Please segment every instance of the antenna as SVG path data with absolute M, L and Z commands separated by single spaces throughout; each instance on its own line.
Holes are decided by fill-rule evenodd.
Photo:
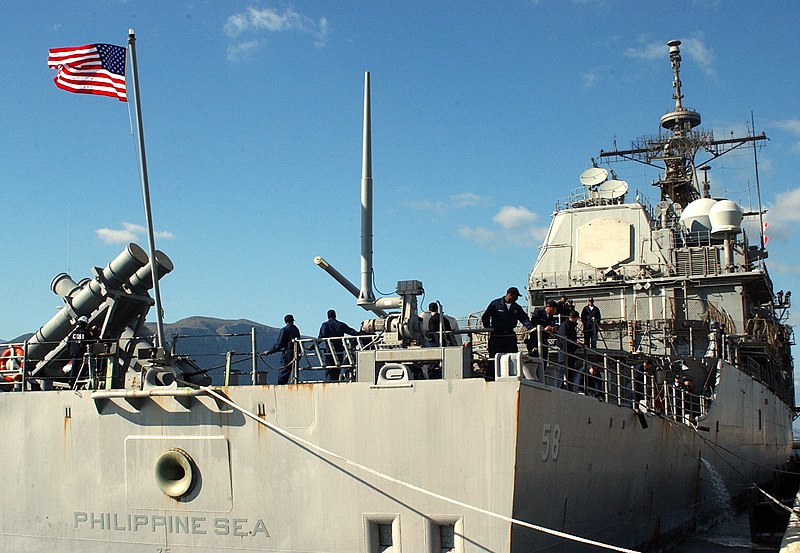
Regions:
M 661 116 L 660 126 L 668 131 L 670 135 L 644 136 L 634 141 L 631 149 L 623 150 L 601 151 L 599 155 L 601 159 L 621 159 L 635 161 L 657 168 L 664 172 L 654 184 L 661 189 L 661 200 L 674 202 L 683 208 L 703 195 L 696 168 L 747 143 L 767 139 L 764 134 L 739 138 L 733 137 L 719 140 L 715 139 L 712 132 L 707 130 L 694 130 L 702 123 L 700 114 L 682 103 L 683 96 L 680 75 L 681 56 L 678 39 L 667 42 L 673 74 L 673 96 L 675 103 L 673 110 Z M 703 161 L 695 161 L 695 156 L 702 151 L 711 156 Z
M 757 155 L 757 150 L 755 142 L 753 142 L 753 148 L 755 167 L 755 174 L 758 206 L 760 235 L 760 248 L 763 253 L 765 248 L 764 229 L 763 212 L 761 200 Z M 751 123 L 753 136 L 755 136 L 755 132 L 753 111 L 751 109 Z
M 698 168 L 698 170 L 703 172 L 703 197 L 707 198 L 711 198 L 710 191 L 710 184 L 708 180 L 708 172 L 711 168 L 709 165 L 705 164 Z
M 371 122 L 370 99 L 370 73 L 365 71 L 364 90 L 363 136 L 362 153 L 361 204 L 361 286 L 357 302 L 358 305 L 375 304 L 372 279 L 373 271 L 372 217 L 373 205 L 372 163 L 371 150 Z
M 667 43 L 670 49 L 669 54 L 674 76 L 673 82 L 675 107 L 673 111 L 662 116 L 661 121 L 661 127 L 671 131 L 677 136 L 681 136 L 700 124 L 701 120 L 700 114 L 683 106 L 681 101 L 683 97 L 681 90 L 682 84 L 679 77 L 680 65 L 682 59 L 680 53 L 681 40 L 672 40 Z

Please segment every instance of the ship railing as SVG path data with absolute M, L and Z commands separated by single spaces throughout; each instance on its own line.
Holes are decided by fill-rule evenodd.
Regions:
M 636 264 L 634 265 L 622 266 L 614 270 L 582 269 L 569 268 L 569 270 L 546 272 L 538 272 L 530 274 L 529 286 L 543 291 L 568 288 L 582 284 L 586 285 L 605 282 L 618 282 L 628 280 L 636 280 L 641 278 L 643 265 Z M 669 264 L 659 263 L 652 263 L 645 266 L 649 274 L 669 274 L 675 271 Z M 561 294 L 557 291 L 551 293 L 556 296 Z
M 665 381 L 660 388 L 661 395 L 665 400 L 663 403 L 663 415 L 675 421 L 690 425 L 695 424 L 698 418 L 707 414 L 710 401 L 711 398 L 693 393 L 683 388 L 668 385 Z
M 353 336 L 318 338 L 302 338 L 294 340 L 294 361 L 292 382 L 305 381 L 312 381 L 301 379 L 300 373 L 304 371 L 315 371 L 335 369 L 340 370 L 340 379 L 346 381 L 356 380 L 357 357 L 358 351 L 375 347 L 379 340 L 379 335 L 367 334 Z
M 189 376 L 207 375 L 212 378 L 212 382 L 220 378 L 218 371 L 222 371 L 222 384 L 226 386 L 243 384 L 248 375 L 251 384 L 256 385 L 266 383 L 266 371 L 258 365 L 258 360 L 266 364 L 259 354 L 256 327 L 251 327 L 249 332 L 196 334 L 172 334 L 172 345 L 171 349 L 173 358 L 180 358 L 185 359 L 198 366 L 198 370 Z M 193 353 L 178 353 L 179 339 L 181 344 L 188 340 L 208 340 L 224 340 L 225 347 L 231 346 L 236 348 L 222 352 L 198 352 L 196 347 Z M 244 369 L 244 363 L 249 363 L 248 367 Z
M 645 383 L 648 376 L 630 365 L 605 353 L 585 347 L 580 343 L 561 336 L 555 336 L 554 345 L 535 349 L 536 354 L 540 355 L 546 351 L 546 357 L 540 357 L 545 367 L 544 376 L 544 384 L 551 386 L 593 396 L 604 401 L 630 407 L 644 396 Z M 540 326 L 533 331 L 536 335 L 534 344 L 549 344 L 548 333 Z
M 33 357 L 28 354 L 28 341 L 0 344 L 0 391 L 26 391 L 30 389 L 69 389 L 77 386 L 95 389 L 110 389 L 112 385 L 113 369 L 116 365 L 117 355 L 111 353 L 113 340 L 92 340 L 87 342 L 87 352 L 79 359 L 74 360 L 69 357 L 57 357 L 47 360 L 48 371 L 32 376 L 31 371 L 48 358 Z M 78 367 L 73 372 L 71 363 L 78 363 Z M 51 343 L 57 345 L 62 341 Z M 39 342 L 40 345 L 48 342 Z
M 27 356 L 27 342 L 17 343 L 0 344 L 0 390 L 4 391 L 13 390 L 20 390 L 24 389 L 24 381 L 26 376 Z
M 653 210 L 646 198 L 639 190 L 629 191 L 621 197 L 617 197 L 611 198 L 602 196 L 598 191 L 581 187 L 570 190 L 568 196 L 556 199 L 555 211 L 560 211 L 564 209 L 606 205 L 611 205 L 624 203 L 627 196 L 632 193 L 634 194 L 635 202 L 639 203 L 651 214 L 651 221 L 653 218 Z
M 658 382 L 654 373 L 643 370 L 601 351 L 586 347 L 581 343 L 558 335 L 555 339 L 555 347 L 548 347 L 547 358 L 539 358 L 544 366 L 544 383 L 550 386 L 568 390 L 584 395 L 593 396 L 602 401 L 651 413 L 668 416 L 679 422 L 690 423 L 698 417 L 707 414 L 709 399 L 682 389 L 676 390 Z M 539 345 L 547 341 L 546 333 L 540 326 L 535 331 Z

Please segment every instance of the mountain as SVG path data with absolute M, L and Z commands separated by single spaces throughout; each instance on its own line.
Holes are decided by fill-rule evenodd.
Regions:
M 276 371 L 270 367 L 277 367 L 279 363 L 277 355 L 262 358 L 260 354 L 271 347 L 277 340 L 279 329 L 245 319 L 229 320 L 208 317 L 194 316 L 164 325 L 165 340 L 170 344 L 173 353 L 188 356 L 212 377 L 215 384 L 222 382 L 226 360 L 226 352 L 232 352 L 232 370 L 242 374 L 243 382 L 249 382 L 252 366 L 252 329 L 255 329 L 257 365 L 257 371 L 267 371 L 270 382 L 276 378 Z M 148 329 L 156 333 L 156 323 L 147 323 Z

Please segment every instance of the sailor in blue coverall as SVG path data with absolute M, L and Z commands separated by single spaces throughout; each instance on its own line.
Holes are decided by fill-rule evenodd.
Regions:
M 503 297 L 493 300 L 488 306 L 481 318 L 483 326 L 492 329 L 488 342 L 489 357 L 493 360 L 496 353 L 514 353 L 518 351 L 516 334 L 514 330 L 518 322 L 530 330 L 534 328 L 525 311 L 516 301 L 521 295 L 517 287 L 510 287 Z M 493 381 L 495 373 L 494 365 L 490 364 L 485 377 Z
M 279 351 L 282 352 L 281 359 L 281 365 L 279 371 L 278 384 L 288 384 L 292 371 L 292 364 L 294 360 L 294 347 L 293 340 L 301 338 L 299 330 L 294 324 L 294 319 L 291 314 L 287 314 L 284 318 L 285 325 L 280 331 L 277 342 L 264 355 L 269 355 Z
M 326 381 L 339 381 L 340 377 L 340 367 L 344 360 L 344 354 L 345 346 L 343 340 L 332 340 L 325 345 L 329 349 L 333 346 L 326 356 Z M 351 336 L 360 335 L 359 331 L 355 330 L 343 322 L 336 319 L 336 311 L 332 309 L 327 312 L 328 320 L 322 323 L 319 333 L 319 338 L 337 338 L 342 337 L 346 334 Z

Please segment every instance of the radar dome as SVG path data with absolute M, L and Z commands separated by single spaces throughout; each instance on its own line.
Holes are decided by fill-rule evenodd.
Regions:
M 711 230 L 711 222 L 709 216 L 709 212 L 718 201 L 709 198 L 699 198 L 688 204 L 684 210 L 680 218 L 681 224 L 690 232 L 707 232 Z
M 711 234 L 728 233 L 738 234 L 741 230 L 741 222 L 743 218 L 743 211 L 736 203 L 730 200 L 721 200 L 711 207 L 708 214 L 711 224 Z

